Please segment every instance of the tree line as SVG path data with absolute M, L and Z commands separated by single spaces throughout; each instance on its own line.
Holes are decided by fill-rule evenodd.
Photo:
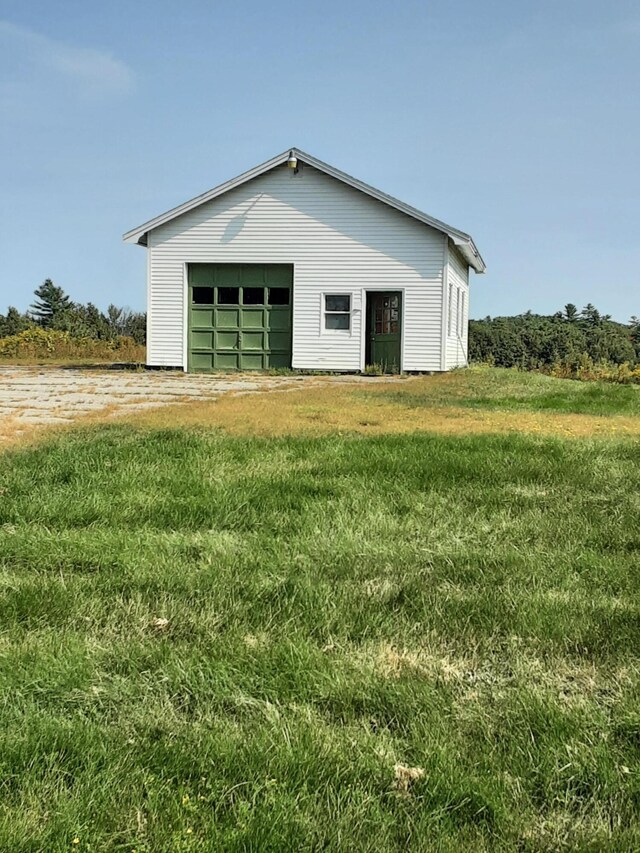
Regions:
M 580 311 L 571 303 L 553 315 L 534 314 L 530 311 L 515 316 L 491 317 L 469 321 L 469 361 L 526 369 L 546 369 L 560 364 L 572 368 L 588 357 L 593 363 L 640 366 L 640 319 L 634 315 L 626 325 L 613 321 L 610 315 L 602 314 L 590 303 Z M 131 338 L 136 344 L 144 345 L 146 341 L 146 313 L 133 311 L 110 304 L 105 314 L 91 302 L 84 304 L 73 302 L 60 286 L 47 279 L 34 292 L 35 300 L 24 314 L 11 305 L 5 315 L 0 314 L 0 338 L 11 337 L 32 328 L 66 332 L 72 337 L 109 342 L 121 337 Z
M 613 321 L 610 315 L 602 314 L 590 303 L 580 311 L 570 303 L 552 316 L 535 314 L 529 311 L 521 315 L 471 320 L 469 324 L 469 361 L 488 363 L 506 367 L 518 367 L 522 369 L 544 369 L 560 364 L 570 367 L 576 366 L 587 357 L 594 363 L 627 364 L 633 366 L 640 364 L 640 319 L 634 315 L 627 325 Z
M 41 328 L 54 331 L 68 332 L 73 338 L 86 338 L 102 341 L 112 341 L 119 337 L 131 337 L 137 344 L 144 345 L 146 338 L 146 313 L 133 311 L 110 304 L 105 314 L 91 302 L 84 304 L 73 302 L 61 287 L 55 285 L 51 279 L 46 279 L 34 293 L 35 300 L 24 314 L 11 305 L 5 315 L 0 314 L 0 339 L 13 336 L 32 328 Z

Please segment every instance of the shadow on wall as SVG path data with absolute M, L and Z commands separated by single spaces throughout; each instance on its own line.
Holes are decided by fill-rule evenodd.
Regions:
M 245 212 L 236 216 L 228 223 L 222 236 L 221 241 L 223 244 L 227 244 L 233 241 L 233 239 L 239 235 L 243 229 L 246 223 L 247 215 Z
M 264 194 L 260 193 L 249 205 L 245 211 L 232 218 L 227 225 L 221 239 L 221 243 L 227 244 L 233 241 L 242 231 L 247 221 L 248 216 L 253 207 L 257 204 Z

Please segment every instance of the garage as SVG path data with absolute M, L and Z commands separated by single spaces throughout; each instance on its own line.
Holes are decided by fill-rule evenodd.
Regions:
M 444 371 L 466 364 L 470 269 L 482 274 L 486 268 L 472 237 L 297 149 L 290 149 L 125 233 L 124 240 L 147 248 L 147 364 L 198 372 L 283 369 L 346 372 L 421 372 Z
M 206 264 L 194 263 L 188 265 L 188 299 L 189 305 L 188 324 L 188 370 L 198 372 L 225 370 L 260 370 L 291 367 L 292 329 L 293 266 L 284 264 Z

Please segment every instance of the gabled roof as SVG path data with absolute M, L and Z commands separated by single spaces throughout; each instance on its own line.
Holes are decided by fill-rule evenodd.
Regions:
M 306 164 L 439 231 L 448 235 L 470 266 L 478 273 L 483 273 L 487 268 L 471 236 L 442 222 L 411 206 L 325 163 L 297 148 L 292 148 L 238 176 L 170 210 L 127 232 L 123 236 L 124 242 L 146 245 L 148 232 L 205 203 L 212 200 L 233 189 L 240 186 L 280 165 L 284 165 L 293 153 L 300 163 Z

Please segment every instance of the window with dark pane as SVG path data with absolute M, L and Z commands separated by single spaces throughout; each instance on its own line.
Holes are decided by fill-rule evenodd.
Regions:
M 376 334 L 394 334 L 398 332 L 399 328 L 399 297 L 396 295 L 389 296 L 377 297 L 374 306 L 374 328 Z
M 325 329 L 330 330 L 350 330 L 351 295 L 325 295 Z
M 264 305 L 264 288 L 258 287 L 243 287 L 243 305 Z
M 192 289 L 192 304 L 197 305 L 212 305 L 214 301 L 214 291 L 213 287 L 194 286 Z
M 325 328 L 331 330 L 349 330 L 350 326 L 350 318 L 348 314 L 339 314 L 327 314 L 325 320 Z
M 218 287 L 217 292 L 217 301 L 219 305 L 237 305 L 239 302 L 239 288 L 235 287 Z
M 273 287 L 268 289 L 268 304 L 274 306 L 282 305 L 286 306 L 290 304 L 290 292 L 289 288 L 281 287 Z
M 348 295 L 325 295 L 325 308 L 327 312 L 350 312 L 350 301 L 351 297 Z

